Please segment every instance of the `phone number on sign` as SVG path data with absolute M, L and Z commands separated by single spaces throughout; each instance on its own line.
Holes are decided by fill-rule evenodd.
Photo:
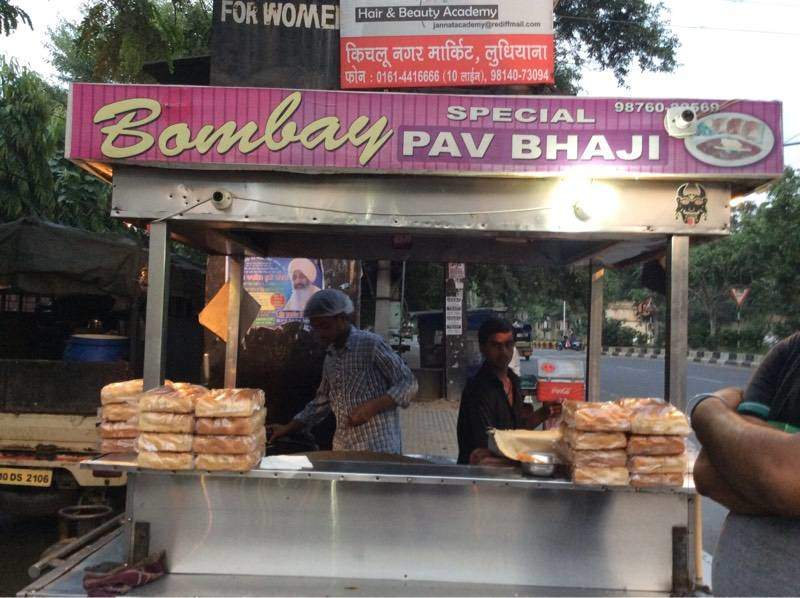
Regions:
M 534 82 L 548 81 L 550 78 L 550 73 L 549 69 L 522 68 L 520 69 L 513 68 L 511 69 L 491 69 L 490 76 L 491 81 Z
M 424 71 L 412 71 L 379 71 L 375 73 L 375 81 L 379 84 L 406 83 L 435 83 L 441 80 L 442 74 L 438 71 L 432 70 Z
M 713 102 L 689 103 L 682 103 L 674 102 L 668 105 L 662 102 L 615 102 L 614 106 L 615 112 L 622 113 L 635 113 L 642 112 L 653 113 L 664 112 L 669 108 L 684 107 L 692 110 L 696 112 L 716 112 L 720 107 L 719 103 Z

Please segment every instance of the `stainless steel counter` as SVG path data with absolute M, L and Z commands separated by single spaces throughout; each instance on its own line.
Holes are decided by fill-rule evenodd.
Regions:
M 649 596 L 660 596 L 665 594 L 644 592 L 629 593 L 589 588 L 549 587 L 487 584 L 468 584 L 398 580 L 272 576 L 256 575 L 195 575 L 171 573 L 150 584 L 131 590 L 127 596 L 381 596 L 389 597 L 412 596 Z M 19 592 L 18 596 L 85 596 L 82 581 L 85 568 L 103 562 L 121 562 L 125 557 L 125 539 L 117 530 L 100 541 L 88 557 L 65 563 L 45 579 L 36 582 Z
M 687 475 L 682 488 L 657 488 L 637 489 L 627 486 L 595 486 L 577 485 L 565 478 L 536 478 L 525 475 L 516 467 L 486 467 L 416 463 L 348 461 L 315 458 L 313 453 L 308 455 L 314 468 L 300 471 L 280 469 L 255 469 L 244 473 L 228 472 L 210 472 L 201 470 L 177 471 L 142 470 L 137 467 L 135 455 L 108 456 L 83 462 L 82 466 L 96 470 L 138 472 L 149 475 L 229 477 L 242 478 L 265 478 L 289 480 L 305 480 L 452 485 L 488 485 L 534 489 L 595 491 L 632 492 L 654 494 L 695 494 L 695 489 L 691 476 Z
M 244 473 L 179 472 L 138 470 L 132 455 L 88 462 L 84 466 L 97 470 L 120 470 L 128 472 L 127 516 L 132 523 L 149 523 L 149 551 L 167 550 L 171 584 L 181 584 L 179 575 L 211 580 L 223 576 L 229 581 L 245 576 L 263 576 L 278 584 L 281 594 L 337 594 L 349 579 L 364 592 L 389 595 L 393 592 L 469 594 L 465 587 L 484 586 L 478 593 L 503 593 L 491 588 L 496 585 L 530 588 L 565 589 L 565 593 L 597 592 L 670 592 L 677 579 L 693 579 L 693 505 L 696 497 L 690 480 L 683 488 L 638 490 L 627 488 L 577 486 L 566 480 L 526 478 L 515 468 L 487 468 L 417 463 L 356 462 L 319 459 L 310 454 L 313 470 L 255 470 Z M 312 586 L 291 586 L 299 579 L 323 580 Z M 232 593 L 249 593 L 246 584 Z M 216 584 L 212 593 L 223 593 Z

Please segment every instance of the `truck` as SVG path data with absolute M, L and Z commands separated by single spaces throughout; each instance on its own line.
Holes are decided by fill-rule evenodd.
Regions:
M 33 218 L 26 218 L 0 225 L 0 512 L 30 516 L 52 515 L 64 507 L 79 504 L 106 504 L 119 511 L 123 506 L 126 474 L 117 472 L 92 472 L 78 467 L 81 460 L 98 456 L 99 438 L 97 430 L 100 390 L 107 383 L 141 377 L 143 314 L 143 293 L 146 286 L 146 253 L 136 239 L 114 234 L 92 233 Z M 202 338 L 195 311 L 203 302 L 203 268 L 175 259 L 175 283 L 170 296 L 170 313 L 185 338 Z M 83 332 L 114 333 L 116 337 L 129 339 L 123 354 L 104 359 L 96 355 L 63 359 L 73 334 Z M 169 368 L 178 379 L 197 380 L 200 375 L 201 356 L 175 350 Z

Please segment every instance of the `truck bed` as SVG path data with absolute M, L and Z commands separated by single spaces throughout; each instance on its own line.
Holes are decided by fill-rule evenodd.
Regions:
M 105 384 L 132 378 L 129 362 L 89 363 L 66 362 L 58 360 L 38 360 L 0 359 L 0 413 L 11 414 L 38 414 L 95 416 L 100 405 L 100 390 Z

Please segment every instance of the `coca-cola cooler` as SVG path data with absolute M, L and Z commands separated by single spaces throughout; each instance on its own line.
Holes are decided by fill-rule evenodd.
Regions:
M 585 363 L 581 360 L 538 358 L 537 363 L 537 375 L 538 379 L 537 392 L 537 400 L 542 403 L 561 403 L 565 400 L 576 400 L 581 401 L 585 400 Z M 557 415 L 550 417 L 543 426 L 547 429 L 555 427 L 561 417 Z

